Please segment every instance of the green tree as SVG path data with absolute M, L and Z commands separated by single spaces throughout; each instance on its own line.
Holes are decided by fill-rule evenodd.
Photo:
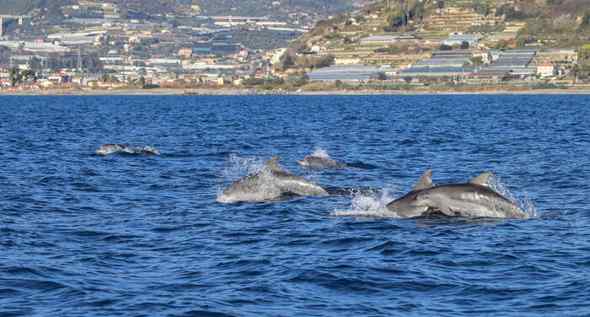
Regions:
M 287 77 L 286 82 L 289 85 L 295 87 L 299 87 L 303 86 L 308 83 L 309 79 L 307 75 L 291 75 Z
M 21 81 L 23 80 L 26 81 L 31 81 L 35 82 L 37 81 L 37 77 L 36 73 L 32 70 L 28 69 L 30 70 L 23 70 L 20 75 Z
M 36 57 L 34 57 L 30 59 L 28 64 L 30 69 L 34 71 L 41 71 L 43 68 L 42 63 L 40 59 Z
M 582 64 L 588 64 L 586 63 L 590 62 L 590 44 L 588 44 L 581 47 L 578 52 L 578 59 L 581 65 Z
M 388 79 L 387 75 L 383 72 L 378 72 L 378 73 L 371 75 L 371 79 L 381 81 L 387 80 Z
M 139 80 L 138 78 L 138 83 L 141 88 L 144 89 L 146 86 L 146 81 L 144 76 L 140 76 Z
M 578 64 L 576 68 L 574 69 L 576 78 L 582 79 L 586 79 L 590 74 L 590 44 L 589 44 L 582 46 L 578 51 Z
M 388 14 L 387 19 L 388 28 L 392 29 L 396 29 L 406 25 L 407 23 L 407 17 L 403 11 L 399 9 L 395 9 L 397 10 L 393 10 Z
M 14 87 L 15 87 L 22 82 L 22 78 L 21 73 L 18 68 L 14 67 L 10 69 L 9 78 L 10 76 L 11 86 Z
M 479 66 L 483 65 L 483 58 L 480 56 L 475 57 L 471 58 L 471 62 L 472 62 L 474 66 Z
M 586 28 L 590 27 L 590 11 L 586 11 L 583 16 L 579 28 L 583 30 L 584 29 L 588 29 Z
M 326 55 L 324 56 L 302 56 L 297 58 L 295 62 L 298 67 L 305 68 L 319 68 L 328 67 L 334 64 L 335 59 L 333 55 Z
M 287 69 L 293 67 L 295 64 L 295 60 L 291 52 L 286 52 L 280 57 L 279 62 L 278 68 L 281 69 Z
M 490 8 L 487 1 L 483 0 L 474 0 L 472 4 L 473 6 L 474 11 L 482 15 L 486 16 L 490 14 Z

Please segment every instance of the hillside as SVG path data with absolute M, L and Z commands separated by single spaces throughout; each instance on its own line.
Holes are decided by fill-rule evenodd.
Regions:
M 189 4 L 194 3 L 202 7 L 204 13 L 210 15 L 249 15 L 253 16 L 274 15 L 282 15 L 295 12 L 303 12 L 324 15 L 341 12 L 351 8 L 352 4 L 352 0 L 285 0 L 281 1 L 261 0 L 160 0 L 156 1 L 134 0 L 112 0 L 128 10 L 138 11 L 148 15 L 158 15 L 173 12 L 178 4 Z M 11 15 L 25 14 L 36 8 L 57 8 L 67 2 L 77 2 L 72 0 L 0 0 L 0 14 Z
M 309 52 L 313 47 L 323 49 L 324 55 L 329 54 L 344 58 L 367 60 L 362 58 L 372 55 L 399 55 L 410 49 L 418 52 L 435 48 L 422 45 L 401 45 L 390 43 L 379 46 L 363 45 L 362 40 L 372 36 L 387 36 L 410 35 L 420 43 L 426 43 L 430 40 L 444 40 L 453 32 L 481 34 L 482 42 L 491 47 L 521 47 L 527 45 L 541 45 L 545 47 L 578 47 L 590 41 L 590 8 L 586 0 L 415 0 L 380 0 L 352 14 L 343 14 L 317 24 L 315 28 L 292 43 L 289 51 L 293 59 L 295 53 Z
M 32 0 L 0 0 L 0 14 L 7 15 L 15 15 L 26 14 L 36 6 L 38 1 Z

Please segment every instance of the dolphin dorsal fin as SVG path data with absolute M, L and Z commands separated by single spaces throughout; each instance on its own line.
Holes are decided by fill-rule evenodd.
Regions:
M 478 176 L 472 179 L 471 179 L 469 183 L 473 184 L 478 185 L 489 187 L 490 185 L 490 180 L 493 176 L 493 173 L 489 172 L 484 172 Z
M 270 169 L 272 171 L 282 171 L 282 169 L 279 164 L 280 158 L 277 156 L 273 156 L 270 160 L 265 163 L 266 167 Z
M 420 190 L 427 189 L 433 187 L 434 187 L 432 180 L 432 171 L 433 170 L 429 169 L 428 170 L 424 172 L 420 179 L 415 185 L 413 189 L 414 190 Z

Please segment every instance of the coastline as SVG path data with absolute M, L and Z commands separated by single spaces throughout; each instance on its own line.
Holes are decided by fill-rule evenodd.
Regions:
M 227 89 L 213 89 L 209 88 L 195 89 L 159 88 L 155 89 L 126 89 L 104 90 L 57 89 L 41 90 L 24 90 L 20 91 L 0 90 L 0 96 L 245 96 L 250 95 L 254 96 L 269 95 L 315 96 L 330 95 L 364 95 L 368 96 L 373 95 L 590 95 L 590 88 L 580 89 L 519 89 L 509 90 L 505 89 L 471 90 L 382 90 L 372 90 L 366 89 L 356 90 L 308 90 L 296 91 L 274 90 L 244 89 L 237 88 Z

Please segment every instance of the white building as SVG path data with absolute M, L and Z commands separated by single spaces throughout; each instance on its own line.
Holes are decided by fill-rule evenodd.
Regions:
M 537 65 L 537 74 L 541 77 L 545 78 L 546 77 L 552 77 L 556 75 L 557 73 L 555 65 L 554 65 L 550 63 L 543 63 L 545 64 L 541 64 Z

